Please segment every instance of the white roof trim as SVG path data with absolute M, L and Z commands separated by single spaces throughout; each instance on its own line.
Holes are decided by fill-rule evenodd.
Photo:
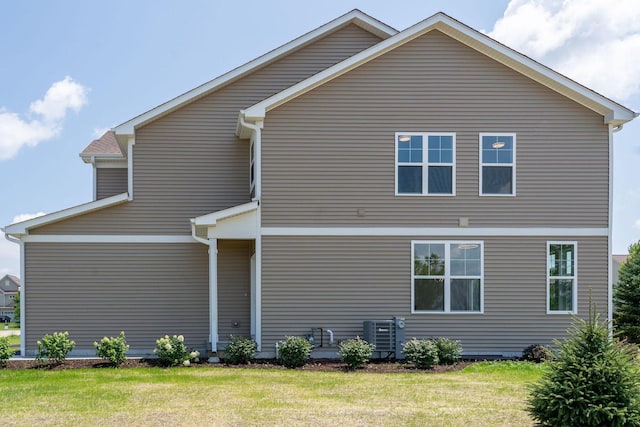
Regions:
M 256 69 L 274 60 L 339 28 L 348 24 L 353 23 L 370 32 L 382 38 L 387 38 L 398 33 L 398 31 L 354 8 L 354 10 L 322 26 L 239 67 L 146 112 L 130 120 L 119 125 L 112 130 L 118 135 L 133 135 L 135 128 L 171 111 L 232 81 L 239 78 Z
M 258 206 L 258 202 L 256 201 L 251 202 L 225 209 L 201 216 L 192 219 L 191 222 L 197 226 L 215 226 L 218 221 L 251 212 L 257 210 Z
M 438 13 L 415 25 L 335 65 L 244 110 L 244 118 L 251 121 L 264 120 L 267 112 L 309 91 L 430 31 L 438 30 L 534 80 L 604 116 L 606 124 L 619 125 L 627 122 L 638 116 L 633 111 L 595 92 L 556 72 L 477 31 L 442 13 Z
M 80 205 L 42 216 L 21 222 L 9 225 L 4 228 L 4 232 L 8 235 L 19 237 L 28 234 L 29 229 L 60 221 L 84 214 L 101 209 L 119 204 L 128 201 L 128 193 L 121 194 Z

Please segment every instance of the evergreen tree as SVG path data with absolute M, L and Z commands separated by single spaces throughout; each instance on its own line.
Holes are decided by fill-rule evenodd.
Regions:
M 598 316 L 592 317 L 591 312 L 589 321 L 576 319 L 569 332 L 569 338 L 562 342 L 556 342 L 558 349 L 555 360 L 549 363 L 548 368 L 540 381 L 532 386 L 528 410 L 535 420 L 544 426 L 583 427 L 599 426 L 622 427 L 640 426 L 640 374 L 635 351 L 627 344 L 622 343 L 611 337 L 606 322 L 600 322 Z
M 640 242 L 632 244 L 629 248 L 629 256 L 619 269 L 618 281 L 614 289 L 614 304 L 615 308 L 614 317 L 614 324 L 616 333 L 630 342 L 636 343 L 640 343 Z

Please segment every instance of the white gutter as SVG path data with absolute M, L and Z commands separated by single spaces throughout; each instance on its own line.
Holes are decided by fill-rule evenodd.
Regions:
M 195 218 L 191 219 L 192 238 L 198 242 L 204 244 L 208 246 L 210 246 L 210 244 L 209 240 L 201 238 L 196 235 L 196 229 Z

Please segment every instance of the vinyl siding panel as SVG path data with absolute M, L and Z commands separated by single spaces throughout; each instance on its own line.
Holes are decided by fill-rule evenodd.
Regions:
M 68 331 L 77 344 L 76 350 L 93 352 L 93 342 L 104 336 L 114 336 L 124 330 L 132 350 L 151 352 L 157 338 L 166 334 L 183 334 L 189 347 L 205 349 L 209 334 L 208 283 L 208 263 L 207 246 L 200 244 L 88 244 L 66 243 L 25 243 L 25 298 L 26 310 L 25 317 L 27 353 L 32 354 L 37 348 L 35 342 L 44 335 L 57 331 Z
M 262 222 L 263 226 L 420 226 L 457 227 L 459 217 L 468 217 L 470 227 L 608 227 L 608 180 L 609 172 L 608 129 L 602 117 L 439 32 L 433 31 L 390 52 L 267 113 L 263 135 L 263 179 Z M 395 132 L 455 132 L 457 137 L 456 156 L 456 196 L 395 196 Z M 479 132 L 515 133 L 517 137 L 516 156 L 516 197 L 479 196 Z M 365 211 L 364 217 L 356 215 L 359 208 Z
M 406 338 L 440 336 L 460 339 L 466 353 L 491 353 L 518 352 L 533 343 L 550 344 L 552 339 L 564 337 L 571 320 L 571 315 L 546 315 L 546 245 L 548 240 L 576 241 L 576 238 L 512 237 L 473 236 L 467 239 L 420 236 L 410 237 L 293 237 L 265 236 L 263 240 L 262 293 L 263 351 L 273 351 L 275 343 L 286 335 L 302 335 L 308 333 L 311 327 L 329 328 L 334 331 L 336 340 L 345 340 L 362 334 L 362 321 L 388 319 L 395 315 L 407 317 Z M 484 314 L 411 314 L 411 240 L 482 240 L 484 244 Z M 586 237 L 578 239 L 578 314 L 584 318 L 588 313 L 589 292 L 598 310 L 607 314 L 607 268 L 608 250 L 606 237 Z
M 219 265 L 218 280 L 218 334 L 221 341 L 229 340 L 230 335 L 250 337 L 251 331 L 250 264 L 250 259 L 253 252 L 252 241 L 247 240 L 227 241 L 222 239 L 218 243 L 218 261 Z
M 128 170 L 125 168 L 96 168 L 96 199 L 98 200 L 128 192 Z
M 216 211 L 249 201 L 249 143 L 235 138 L 236 123 L 239 111 L 300 81 L 378 42 L 378 38 L 354 25 L 349 25 L 258 70 L 249 75 L 168 114 L 136 131 L 136 141 L 133 152 L 134 200 L 125 204 L 95 212 L 34 230 L 35 234 L 190 234 L 190 218 Z

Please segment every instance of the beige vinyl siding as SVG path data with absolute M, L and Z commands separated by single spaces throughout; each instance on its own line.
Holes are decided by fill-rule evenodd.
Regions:
M 112 196 L 128 192 L 128 170 L 125 168 L 96 168 L 96 200 L 98 200 Z
M 377 37 L 354 25 L 349 25 L 268 65 L 137 130 L 133 153 L 134 201 L 33 230 L 33 234 L 185 234 L 190 233 L 189 219 L 249 201 L 249 143 L 235 138 L 236 123 L 239 111 L 300 81 L 380 41 Z
M 68 330 L 79 351 L 93 351 L 93 342 L 104 336 L 114 336 L 124 331 L 132 350 L 151 352 L 157 338 L 166 334 L 183 334 L 189 347 L 205 349 L 209 334 L 208 285 L 208 263 L 207 246 L 199 244 L 90 244 L 66 243 L 25 243 L 25 317 L 27 354 L 34 354 L 36 343 L 44 334 Z
M 262 226 L 392 226 L 457 227 L 459 217 L 468 217 L 470 227 L 608 227 L 609 160 L 608 131 L 602 117 L 439 32 L 433 31 L 267 113 L 262 141 L 263 187 Z M 395 196 L 395 132 L 456 132 L 456 196 Z M 516 197 L 479 196 L 479 133 L 516 133 Z M 364 215 L 358 215 L 358 209 L 364 209 Z
M 606 237 L 563 238 L 474 236 L 469 238 L 416 236 L 412 237 L 298 237 L 264 236 L 263 240 L 262 297 L 263 351 L 273 351 L 275 343 L 286 335 L 302 335 L 308 333 L 311 327 L 329 328 L 334 331 L 336 340 L 345 340 L 362 334 L 362 321 L 367 320 L 391 319 L 394 315 L 407 317 L 406 338 L 440 336 L 460 339 L 466 353 L 493 353 L 516 352 L 533 343 L 549 344 L 553 338 L 562 338 L 571 321 L 571 315 L 546 315 L 546 253 L 548 240 L 578 241 L 578 314 L 583 317 L 588 315 L 589 292 L 598 310 L 607 315 L 607 269 L 608 249 Z M 411 240 L 480 240 L 484 242 L 484 314 L 411 314 Z
M 231 335 L 249 337 L 251 333 L 251 315 L 250 310 L 251 306 L 250 267 L 250 260 L 252 253 L 252 241 L 246 240 L 229 241 L 225 240 L 218 240 L 218 333 L 220 342 L 229 340 Z

